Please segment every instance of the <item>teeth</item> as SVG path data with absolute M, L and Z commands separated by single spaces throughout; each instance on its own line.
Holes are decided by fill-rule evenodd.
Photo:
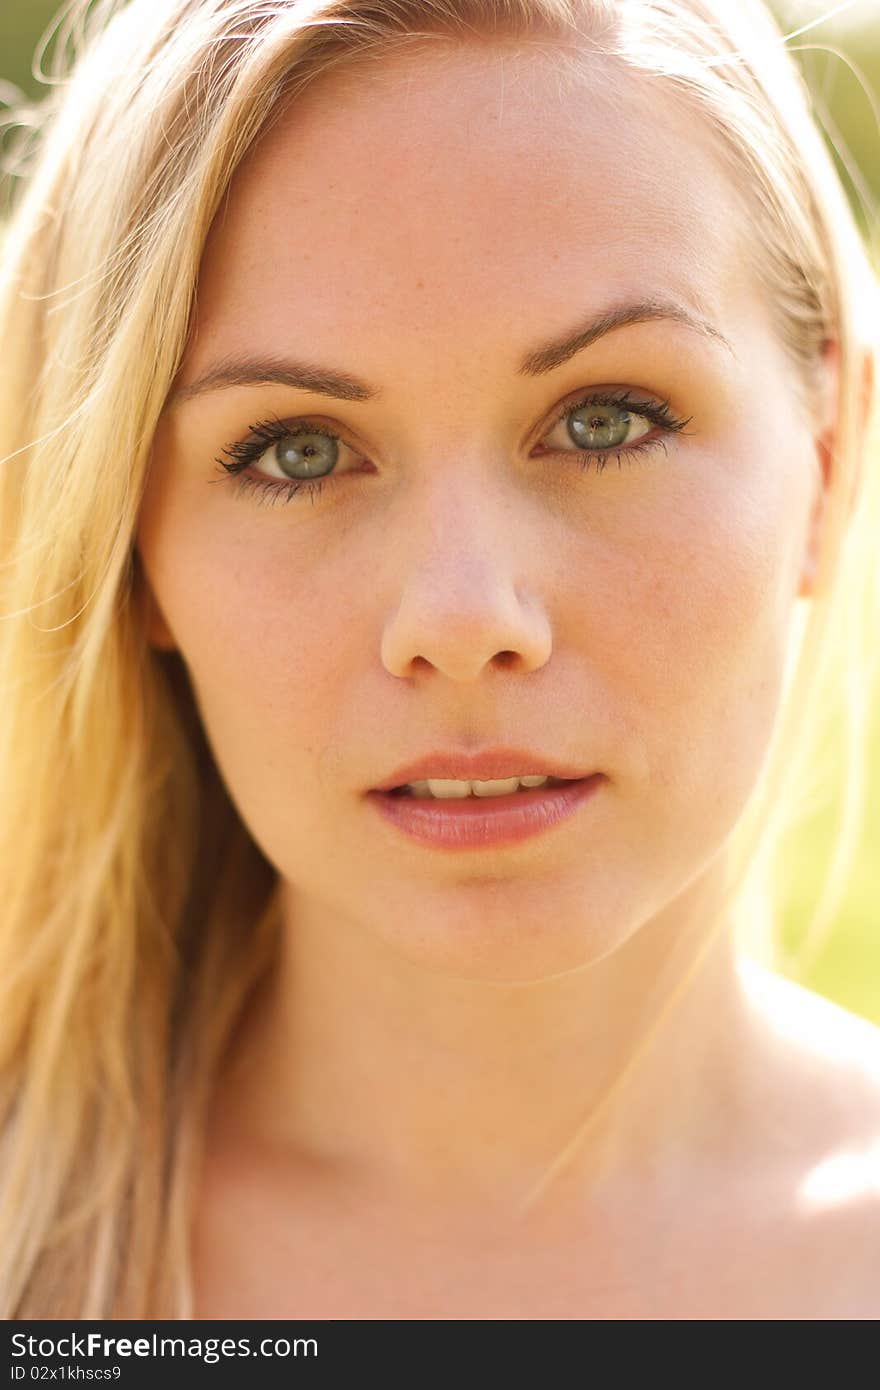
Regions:
M 477 780 L 471 782 L 471 790 L 473 795 L 477 797 L 490 797 L 510 794 L 517 791 L 520 785 L 519 778 L 515 777 L 510 779 L 481 781 Z
M 556 783 L 561 779 L 551 779 L 543 775 L 527 775 L 529 776 L 490 780 L 474 780 L 428 779 L 415 782 L 409 785 L 410 794 L 416 797 L 433 797 L 439 799 L 459 799 L 472 795 L 478 797 L 494 797 L 514 794 L 521 785 L 525 788 L 539 787 L 550 781 Z
M 461 798 L 467 796 L 470 792 L 472 784 L 468 780 L 427 779 L 427 792 L 436 798 L 443 799 Z

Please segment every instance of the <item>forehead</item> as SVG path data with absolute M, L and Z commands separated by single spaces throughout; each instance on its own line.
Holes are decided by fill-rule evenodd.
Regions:
M 390 334 L 413 348 L 448 333 L 466 348 L 461 334 L 490 332 L 507 337 L 512 361 L 521 341 L 533 341 L 537 314 L 547 328 L 617 300 L 666 291 L 706 316 L 718 318 L 742 274 L 736 196 L 701 123 L 676 107 L 660 83 L 596 56 L 581 56 L 577 70 L 548 42 L 425 42 L 322 76 L 286 106 L 240 167 L 205 246 L 198 296 L 198 357 L 208 356 L 215 346 L 294 346 L 305 334 L 329 347 L 349 343 L 342 359 L 369 349 L 375 359 L 379 336 Z M 248 336 L 247 325 L 258 325 L 259 345 Z

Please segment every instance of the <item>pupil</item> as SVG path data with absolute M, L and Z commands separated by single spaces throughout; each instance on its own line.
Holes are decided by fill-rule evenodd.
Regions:
M 583 413 L 575 412 L 571 419 L 570 430 L 573 440 L 579 447 L 594 448 L 610 448 L 625 442 L 632 418 L 629 412 L 617 406 L 601 407 L 589 405 L 581 409 Z
M 335 467 L 338 457 L 338 443 L 332 436 L 302 431 L 288 437 L 276 446 L 276 454 L 279 465 L 289 476 L 300 479 L 326 475 Z M 288 441 L 300 440 L 305 442 L 298 445 Z

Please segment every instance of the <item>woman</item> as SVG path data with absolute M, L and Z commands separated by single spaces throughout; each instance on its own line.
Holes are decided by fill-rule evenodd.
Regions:
M 4 1110 L 3 1309 L 5 1317 L 857 1318 L 878 1316 L 880 1056 L 875 1028 L 740 958 L 735 935 L 765 894 L 829 631 L 850 611 L 843 580 L 870 582 L 859 546 L 870 533 L 864 447 L 870 391 L 870 270 L 780 36 L 760 5 L 705 0 L 347 0 L 259 4 L 249 0 L 132 0 L 95 30 L 69 16 L 80 59 L 61 91 L 8 233 L 3 258 L 4 790 Z

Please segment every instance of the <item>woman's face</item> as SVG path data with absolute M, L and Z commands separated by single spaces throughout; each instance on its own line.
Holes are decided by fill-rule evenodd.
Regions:
M 156 604 L 152 640 L 180 649 L 221 774 L 252 836 L 288 884 L 294 916 L 326 931 L 343 929 L 441 972 L 501 979 L 539 979 L 603 957 L 707 875 L 746 804 L 767 748 L 779 702 L 792 606 L 801 586 L 819 472 L 813 436 L 744 253 L 750 228 L 695 122 L 670 110 L 659 90 L 601 67 L 569 81 L 550 48 L 426 45 L 358 72 L 322 80 L 295 101 L 242 165 L 208 239 L 198 290 L 195 330 L 156 439 L 137 543 Z M 554 827 L 512 844 L 452 849 L 419 843 L 380 815 L 369 792 L 419 756 L 503 745 L 605 776 L 594 795 Z M 277 484 L 273 495 L 225 473 L 231 444 L 258 439 L 247 479 Z M 521 370 L 545 346 L 589 327 L 579 351 Z M 363 384 L 343 399 L 319 391 L 319 369 Z M 249 361 L 259 381 L 230 384 L 217 369 Z M 286 479 L 305 478 L 309 457 L 325 485 L 280 493 Z M 253 429 L 280 420 L 286 442 Z

